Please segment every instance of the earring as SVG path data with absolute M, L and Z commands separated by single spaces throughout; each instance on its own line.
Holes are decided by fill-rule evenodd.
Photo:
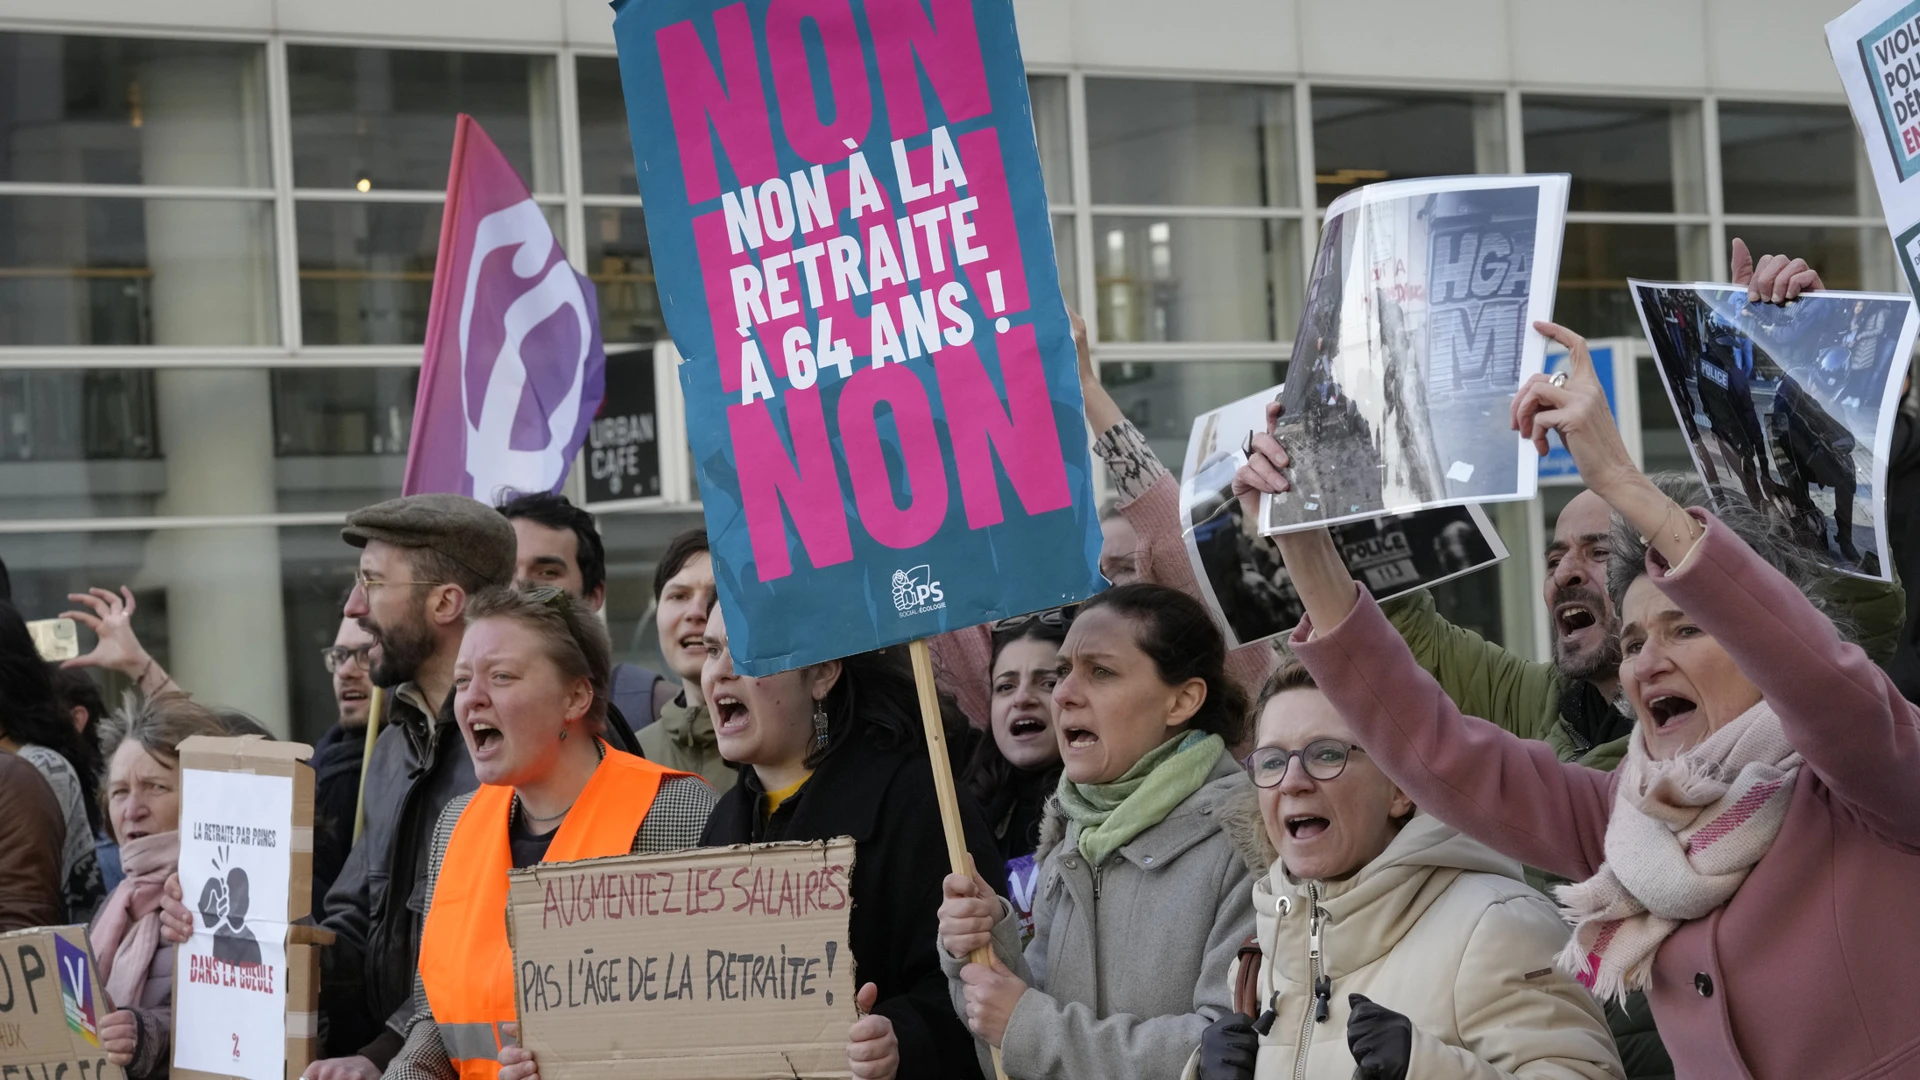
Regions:
M 562 730 L 559 735 L 559 741 L 564 742 L 568 738 L 568 726 L 563 726 Z
M 825 749 L 829 741 L 829 724 L 828 717 L 823 700 L 816 699 L 813 706 L 812 719 L 815 747 L 816 751 Z

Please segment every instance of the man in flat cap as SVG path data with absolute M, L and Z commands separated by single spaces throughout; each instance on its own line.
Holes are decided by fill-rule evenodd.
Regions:
M 336 946 L 323 952 L 322 1012 L 328 1017 L 327 1058 L 306 1069 L 308 1080 L 365 1080 L 379 1076 L 403 1043 L 424 917 L 413 894 L 426 869 L 432 830 L 448 801 L 477 787 L 472 765 L 453 718 L 451 687 L 468 598 L 483 588 L 509 584 L 515 571 L 516 537 L 512 526 L 491 506 L 452 494 L 422 494 L 379 503 L 349 514 L 342 538 L 361 550 L 355 584 L 344 611 L 375 639 L 369 659 L 372 682 L 387 690 L 387 706 L 364 783 L 365 831 L 327 897 L 324 925 L 337 934 Z

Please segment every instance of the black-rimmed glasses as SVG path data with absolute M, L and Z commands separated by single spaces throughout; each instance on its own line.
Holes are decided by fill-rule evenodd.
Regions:
M 1273 788 L 1282 782 L 1294 758 L 1299 757 L 1308 776 L 1317 781 L 1331 781 L 1342 774 L 1352 754 L 1364 752 L 1359 747 L 1333 739 L 1319 739 L 1298 750 L 1267 746 L 1259 747 L 1242 760 L 1243 767 L 1258 788 Z
M 334 674 L 350 660 L 355 661 L 364 671 L 368 666 L 372 644 L 358 646 L 343 646 L 337 645 L 325 647 L 321 651 L 326 671 L 330 674 Z
M 1074 615 L 1077 610 L 1077 605 L 1069 606 L 1016 616 L 996 621 L 990 625 L 990 632 L 995 634 L 1014 631 L 1036 622 L 1042 625 L 1063 630 L 1070 626 Z

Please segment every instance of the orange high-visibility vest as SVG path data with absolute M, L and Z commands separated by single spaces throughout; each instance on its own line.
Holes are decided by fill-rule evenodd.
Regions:
M 508 873 L 512 868 L 508 831 L 514 791 L 506 786 L 481 785 L 455 824 L 444 856 L 423 931 L 419 968 L 430 1010 L 450 1059 L 464 1080 L 493 1080 L 499 1075 L 498 1051 L 517 1044 L 499 1026 L 517 1020 L 511 950 L 507 932 Z M 542 862 L 558 862 L 628 853 L 664 779 L 688 775 L 610 748 L 553 838 Z

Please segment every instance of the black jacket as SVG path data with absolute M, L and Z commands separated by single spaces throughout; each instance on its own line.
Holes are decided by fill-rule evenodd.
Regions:
M 425 916 L 423 883 L 426 876 L 431 835 L 442 810 L 453 798 L 478 787 L 464 740 L 453 721 L 451 693 L 434 721 L 396 694 L 389 694 L 385 728 L 378 734 L 366 777 L 365 827 L 327 898 L 325 926 L 337 935 L 335 946 L 323 951 L 321 1009 L 328 1024 L 326 1056 L 366 1055 L 382 1067 L 401 1044 L 413 1011 L 410 996 Z
M 312 914 L 317 921 L 324 917 L 326 895 L 340 875 L 352 846 L 354 823 L 358 800 L 361 767 L 365 754 L 365 727 L 346 728 L 337 723 L 317 741 L 311 761 L 315 772 Z
M 877 984 L 876 1013 L 890 1018 L 899 1043 L 900 1077 L 979 1080 L 972 1036 L 955 1015 L 937 953 L 937 912 L 949 867 L 927 750 L 918 742 L 892 751 L 875 747 L 862 731 L 831 751 L 799 793 L 787 800 L 769 821 L 761 811 L 765 793 L 751 767 L 742 769 L 739 783 L 721 798 L 702 835 L 702 846 L 853 837 L 857 846 L 850 885 L 854 906 L 850 919 L 849 945 L 855 961 L 856 985 Z M 971 797 L 963 789 L 960 804 L 967 845 L 983 878 L 999 892 L 1005 892 L 1005 871 L 992 836 Z

